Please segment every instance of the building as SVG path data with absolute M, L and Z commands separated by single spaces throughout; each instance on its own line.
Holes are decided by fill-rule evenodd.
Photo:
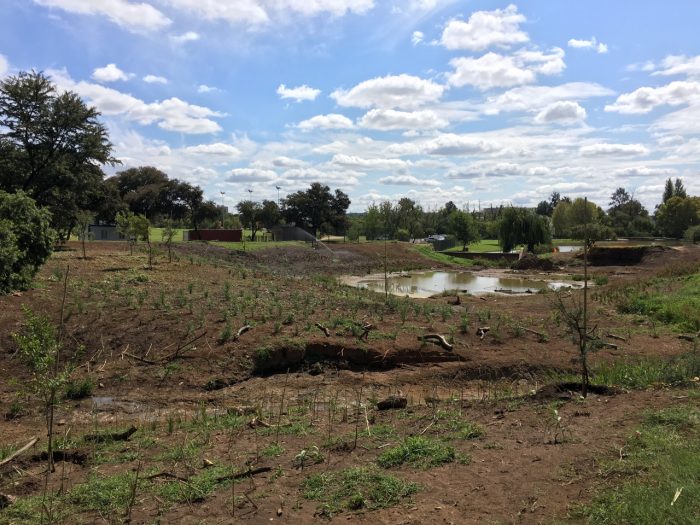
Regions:
M 92 224 L 88 226 L 88 238 L 93 240 L 102 241 L 122 241 L 126 239 L 118 230 L 116 225 L 104 224 Z
M 242 229 L 200 229 L 198 230 L 185 230 L 183 233 L 183 240 L 188 241 L 194 241 L 198 240 L 205 241 L 242 242 L 243 233 Z

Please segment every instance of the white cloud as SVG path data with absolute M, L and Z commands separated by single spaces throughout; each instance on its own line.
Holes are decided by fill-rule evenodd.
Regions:
M 143 77 L 143 81 L 147 83 L 154 83 L 167 84 L 168 80 L 164 77 L 150 74 Z
M 700 100 L 700 82 L 690 81 L 674 81 L 667 85 L 655 88 L 649 87 L 642 87 L 630 93 L 625 93 L 619 96 L 616 101 L 612 104 L 605 106 L 605 111 L 610 112 L 617 112 L 627 114 L 639 114 L 648 113 L 658 106 L 663 105 L 670 105 L 674 106 L 691 102 L 696 100 Z
M 492 177 L 504 177 L 527 176 L 543 177 L 550 173 L 550 169 L 544 166 L 528 166 L 521 164 L 506 162 L 493 163 L 491 162 L 479 162 L 463 167 L 456 167 L 449 170 L 446 176 L 451 179 L 470 179 Z
M 624 144 L 598 143 L 581 147 L 580 150 L 581 155 L 588 157 L 617 157 L 640 156 L 649 154 L 648 148 L 641 144 Z
M 394 170 L 401 170 L 408 167 L 409 163 L 401 159 L 387 158 L 374 158 L 370 159 L 352 155 L 337 154 L 332 157 L 331 163 L 348 168 L 361 169 Z
M 192 31 L 188 31 L 179 35 L 174 35 L 170 38 L 176 43 L 181 44 L 188 42 L 196 41 L 200 39 L 200 35 L 196 32 Z
M 93 71 L 92 76 L 93 79 L 103 83 L 119 81 L 127 81 L 132 75 L 124 72 L 113 63 L 111 63 L 106 66 L 101 68 L 97 68 Z
M 538 74 L 551 75 L 560 73 L 566 67 L 563 58 L 565 53 L 559 48 L 554 48 L 548 55 L 539 51 L 521 50 L 512 55 L 506 55 L 490 52 L 478 58 L 468 57 L 461 57 L 453 59 L 449 62 L 456 70 L 447 76 L 449 84 L 456 87 L 468 85 L 484 90 L 499 87 L 509 87 L 532 83 L 536 80 Z
M 4 77 L 8 71 L 9 69 L 9 63 L 5 56 L 1 54 L 0 55 L 0 78 Z
M 535 121 L 539 123 L 552 123 L 550 122 L 573 123 L 583 121 L 586 117 L 586 110 L 576 102 L 570 101 L 560 101 L 549 105 L 540 111 L 535 118 Z
M 494 46 L 505 47 L 530 41 L 528 35 L 519 28 L 520 24 L 526 21 L 525 16 L 519 13 L 516 6 L 512 4 L 503 9 L 499 9 L 492 11 L 479 11 L 472 13 L 468 21 L 453 19 L 449 21 L 442 34 L 441 43 L 449 49 L 479 51 Z
M 371 107 L 390 108 L 414 108 L 440 99 L 444 91 L 444 87 L 429 80 L 405 74 L 395 76 L 379 77 L 364 81 L 349 90 L 336 90 L 330 95 L 340 106 L 367 108 Z
M 285 168 L 297 168 L 304 167 L 308 163 L 299 159 L 295 159 L 283 156 L 281 156 L 273 159 L 271 163 L 276 167 Z
M 598 53 L 603 54 L 608 52 L 608 47 L 606 44 L 597 41 L 596 37 L 592 37 L 592 38 L 588 40 L 584 39 L 575 39 L 573 38 L 568 41 L 568 46 L 573 48 L 586 49 L 590 49 L 594 50 Z
M 424 143 L 421 148 L 422 152 L 433 155 L 443 155 L 447 156 L 456 155 L 468 155 L 478 153 L 485 153 L 493 151 L 496 146 L 492 143 L 476 137 L 452 134 L 443 134 Z
M 358 121 L 358 125 L 364 128 L 379 130 L 396 130 L 401 129 L 416 130 L 435 129 L 447 127 L 450 123 L 443 118 L 439 117 L 433 110 L 402 111 L 390 109 L 371 109 Z
M 306 101 L 314 101 L 321 92 L 321 90 L 304 85 L 293 88 L 287 88 L 284 84 L 280 84 L 277 89 L 276 93 L 283 99 L 292 99 L 297 102 Z
M 685 75 L 689 77 L 700 77 L 700 55 L 692 57 L 688 57 L 684 55 L 669 55 L 659 65 L 660 69 L 651 74 L 664 76 L 677 75 Z
M 674 175 L 678 172 L 674 169 L 666 168 L 658 168 L 643 166 L 635 166 L 631 167 L 621 168 L 614 171 L 613 175 L 617 177 L 621 177 L 625 178 L 630 177 L 669 177 Z
M 267 182 L 276 180 L 278 177 L 277 173 L 271 170 L 267 170 L 251 168 L 237 168 L 229 171 L 229 176 L 227 179 L 228 182 L 238 183 L 249 182 Z
M 241 151 L 237 148 L 229 144 L 221 143 L 214 143 L 212 144 L 203 144 L 195 146 L 191 146 L 184 149 L 186 153 L 197 155 L 205 155 L 219 157 L 231 158 L 231 159 L 239 157 L 241 155 Z
M 397 175 L 395 176 L 388 176 L 379 179 L 379 182 L 386 185 L 407 185 L 416 186 L 435 187 L 439 186 L 439 181 L 432 179 L 421 179 L 411 175 Z
M 411 39 L 412 45 L 415 46 L 423 42 L 424 38 L 424 33 L 420 31 L 414 31 L 412 34 Z
M 700 101 L 696 101 L 687 107 L 668 114 L 659 119 L 654 125 L 654 127 L 674 132 L 675 133 L 684 135 L 700 133 Z
M 296 126 L 303 131 L 308 131 L 316 129 L 349 129 L 354 127 L 353 122 L 348 118 L 340 114 L 328 114 L 324 115 L 318 115 L 303 121 Z
M 218 88 L 210 86 L 203 84 L 202 84 L 198 86 L 197 92 L 200 93 L 208 93 L 221 91 Z
M 320 182 L 327 183 L 346 188 L 356 186 L 359 182 L 359 177 L 364 176 L 364 173 L 351 170 L 329 170 L 325 169 L 321 170 L 311 167 L 304 168 L 296 168 L 288 170 L 283 173 L 280 182 L 286 185 L 291 185 L 308 184 L 308 182 Z
M 223 21 L 236 25 L 245 25 L 257 28 L 269 24 L 272 20 L 286 21 L 292 16 L 298 16 L 310 18 L 322 15 L 337 17 L 343 16 L 348 13 L 363 14 L 374 7 L 374 0 L 227 0 L 166 0 L 168 4 L 175 8 L 205 20 L 214 21 Z
M 34 2 L 45 7 L 60 9 L 75 14 L 104 16 L 114 23 L 130 31 L 136 32 L 153 31 L 161 29 L 171 24 L 171 20 L 150 4 L 141 2 L 131 2 L 127 0 L 34 0 Z
M 575 101 L 595 97 L 615 95 L 615 92 L 596 83 L 575 82 L 552 86 L 526 86 L 515 88 L 493 97 L 489 97 L 485 105 L 485 113 L 490 114 L 496 114 L 502 111 L 537 111 L 556 102 L 570 100 Z
M 208 108 L 191 104 L 175 97 L 161 101 L 149 103 L 125 93 L 104 86 L 83 81 L 76 82 L 64 71 L 47 71 L 59 88 L 74 91 L 87 100 L 90 104 L 94 104 L 103 115 L 112 116 L 121 116 L 128 120 L 137 122 L 142 125 L 156 124 L 162 129 L 190 134 L 216 133 L 222 129 L 211 117 L 219 117 L 221 114 Z

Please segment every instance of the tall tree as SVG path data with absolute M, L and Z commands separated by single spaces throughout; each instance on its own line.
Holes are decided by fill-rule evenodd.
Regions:
M 74 225 L 76 212 L 87 205 L 94 205 L 84 200 L 101 183 L 104 176 L 99 166 L 119 163 L 113 156 L 106 127 L 98 120 L 99 114 L 96 109 L 86 105 L 77 94 L 67 91 L 59 93 L 49 78 L 42 73 L 31 71 L 8 77 L 0 82 L 0 189 L 10 192 L 24 191 L 41 206 L 49 206 L 52 212 L 52 224 L 65 228 Z
M 254 241 L 259 227 L 260 216 L 263 209 L 262 205 L 260 203 L 250 200 L 244 200 L 235 205 L 239 213 L 241 221 L 244 227 L 251 227 L 251 241 Z
M 455 235 L 457 239 L 463 243 L 463 251 L 466 251 L 469 244 L 478 240 L 479 236 L 477 227 L 471 214 L 463 211 L 455 211 L 450 216 L 451 232 Z
M 259 216 L 260 223 L 268 230 L 279 223 L 281 219 L 281 212 L 277 203 L 277 202 L 270 200 L 263 200 Z
M 682 179 L 676 177 L 674 185 L 673 196 L 683 198 L 687 198 L 688 196 L 682 181 Z
M 700 224 L 700 197 L 686 198 L 673 196 L 661 205 L 656 212 L 656 221 L 659 228 L 664 235 L 680 239 L 688 228 L 695 225 Z
M 525 244 L 528 252 L 533 252 L 536 244 L 546 244 L 551 242 L 548 220 L 530 211 L 522 209 L 507 207 L 502 211 L 499 226 L 499 242 L 504 253 L 511 252 L 518 244 Z
M 291 193 L 282 202 L 282 212 L 286 221 L 306 229 L 316 237 L 321 225 L 326 223 L 339 230 L 345 229 L 346 223 L 346 213 L 350 203 L 349 197 L 343 192 L 337 189 L 332 194 L 329 187 L 317 182 L 313 182 L 308 190 Z
M 674 188 L 673 183 L 671 178 L 668 178 L 666 182 L 664 187 L 664 191 L 662 197 L 662 203 L 664 203 L 674 196 Z

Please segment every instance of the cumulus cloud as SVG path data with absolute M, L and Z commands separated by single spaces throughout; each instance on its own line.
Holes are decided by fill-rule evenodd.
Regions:
M 190 104 L 176 97 L 160 101 L 149 103 L 125 93 L 104 86 L 83 81 L 76 82 L 64 71 L 47 71 L 59 88 L 74 91 L 90 103 L 96 106 L 103 115 L 112 116 L 120 116 L 126 119 L 144 125 L 156 124 L 162 129 L 190 134 L 216 133 L 222 128 L 211 118 L 223 115 L 206 107 Z
M 413 130 L 437 129 L 447 127 L 450 122 L 440 117 L 433 110 L 404 111 L 389 109 L 371 109 L 358 121 L 358 125 L 364 128 L 379 130 L 398 130 L 402 129 Z
M 573 48 L 584 49 L 589 49 L 594 50 L 598 53 L 603 54 L 608 52 L 608 46 L 601 42 L 597 41 L 596 37 L 592 37 L 591 39 L 575 39 L 573 38 L 568 41 L 568 46 Z
M 700 82 L 690 81 L 676 81 L 664 86 L 654 88 L 650 87 L 642 87 L 630 93 L 625 93 L 619 96 L 614 103 L 605 106 L 605 111 L 610 112 L 616 112 L 628 114 L 639 114 L 648 113 L 658 106 L 663 105 L 669 105 L 673 106 L 688 103 L 694 101 L 700 101 Z
M 641 156 L 649 154 L 648 148 L 641 144 L 625 144 L 603 143 L 599 143 L 581 147 L 579 150 L 582 156 L 591 157 L 618 157 Z
M 400 159 L 390 158 L 363 158 L 355 155 L 337 154 L 332 157 L 331 163 L 340 166 L 357 169 L 398 170 L 404 169 L 410 166 L 408 162 Z
M 330 170 L 326 169 L 322 170 L 312 167 L 296 168 L 285 171 L 282 175 L 281 181 L 289 185 L 300 184 L 306 184 L 311 181 L 316 182 L 321 182 L 332 183 L 335 185 L 343 187 L 352 187 L 358 184 L 360 179 L 364 174 L 360 172 L 352 170 Z
M 229 176 L 226 180 L 233 183 L 256 182 L 268 182 L 273 181 L 278 178 L 276 171 L 251 168 L 237 168 L 229 171 Z
M 514 44 L 529 42 L 529 36 L 519 28 L 520 24 L 526 21 L 525 16 L 519 13 L 516 6 L 512 4 L 503 9 L 497 9 L 493 11 L 478 11 L 473 13 L 467 21 L 453 19 L 449 21 L 443 32 L 441 40 L 442 45 L 451 50 L 461 50 L 480 51 L 494 46 L 501 47 L 508 47 Z
M 688 57 L 684 55 L 670 55 L 663 59 L 659 66 L 659 70 L 652 73 L 652 75 L 670 76 L 673 75 L 685 75 L 689 77 L 700 77 L 700 55 L 692 57 Z
M 210 86 L 203 84 L 202 84 L 198 86 L 197 92 L 200 93 L 208 93 L 221 91 L 218 88 Z
M 292 99 L 298 102 L 315 100 L 321 92 L 321 90 L 304 85 L 293 88 L 287 88 L 284 84 L 280 84 L 277 89 L 276 93 L 280 96 L 281 99 Z
M 379 182 L 386 185 L 400 185 L 435 187 L 439 186 L 439 181 L 432 179 L 421 179 L 411 175 L 398 175 L 394 176 L 388 176 L 379 179 Z
M 111 63 L 106 66 L 101 68 L 97 68 L 93 71 L 92 76 L 93 79 L 104 83 L 119 81 L 127 81 L 132 75 L 124 72 L 113 63 Z
M 553 86 L 524 86 L 511 89 L 499 95 L 488 98 L 484 106 L 486 114 L 497 114 L 502 111 L 538 111 L 556 102 L 565 101 L 575 101 L 595 97 L 615 95 L 615 92 L 596 83 L 574 82 Z
M 674 169 L 666 168 L 659 168 L 643 166 L 636 166 L 632 167 L 628 167 L 618 169 L 613 172 L 613 176 L 624 178 L 631 177 L 669 177 L 674 175 L 678 172 Z
M 187 42 L 191 42 L 196 41 L 200 39 L 200 35 L 196 32 L 192 31 L 188 31 L 179 35 L 174 35 L 170 37 L 174 42 L 179 44 L 183 44 Z
M 493 151 L 496 146 L 490 142 L 476 137 L 453 134 L 443 134 L 424 143 L 420 148 L 421 152 L 432 155 L 443 155 L 447 156 L 456 155 L 468 155 L 478 153 L 487 153 Z
M 150 4 L 142 2 L 131 2 L 127 0 L 34 0 L 35 3 L 48 8 L 58 9 L 75 14 L 104 16 L 114 23 L 132 32 L 142 32 L 159 30 L 171 24 L 171 20 Z
M 539 177 L 550 174 L 550 169 L 544 166 L 527 166 L 520 164 L 505 162 L 496 163 L 486 162 L 480 162 L 462 167 L 454 167 L 448 171 L 447 177 L 451 179 L 470 179 L 490 177 L 536 176 Z
M 9 63 L 7 59 L 1 53 L 0 55 L 0 78 L 4 77 L 7 73 L 9 69 Z
M 241 156 L 241 151 L 237 148 L 229 144 L 221 143 L 215 143 L 211 144 L 203 144 L 195 146 L 191 146 L 184 149 L 186 153 L 197 155 L 203 155 L 219 157 L 230 158 L 232 159 Z
M 467 85 L 483 90 L 499 87 L 509 87 L 532 83 L 536 80 L 538 74 L 551 75 L 560 73 L 566 67 L 563 59 L 564 51 L 559 48 L 555 48 L 549 53 L 530 50 L 521 50 L 512 55 L 502 55 L 494 52 L 490 52 L 478 58 L 470 57 L 461 57 L 450 60 L 450 65 L 454 67 L 454 71 L 448 75 L 448 82 L 451 86 L 460 87 Z
M 420 31 L 414 31 L 412 34 L 411 41 L 413 46 L 415 46 L 423 42 L 424 38 L 424 33 Z
M 310 131 L 316 129 L 349 129 L 354 127 L 353 123 L 349 118 L 339 114 L 328 114 L 324 115 L 318 115 L 303 121 L 296 126 L 303 131 Z
M 374 107 L 385 108 L 414 108 L 440 99 L 444 91 L 444 87 L 429 80 L 405 74 L 400 75 L 380 77 L 364 81 L 349 90 L 336 90 L 330 95 L 340 106 L 366 108 Z
M 573 123 L 583 121 L 586 117 L 586 110 L 576 102 L 570 101 L 560 101 L 549 105 L 540 111 L 535 118 L 535 121 L 539 123 Z
M 164 77 L 150 74 L 143 77 L 143 81 L 147 83 L 152 83 L 167 84 L 168 80 Z

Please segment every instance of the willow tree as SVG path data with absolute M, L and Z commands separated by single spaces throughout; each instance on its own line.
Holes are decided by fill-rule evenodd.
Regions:
M 535 245 L 540 244 L 548 244 L 552 241 L 548 219 L 525 209 L 509 207 L 504 209 L 501 215 L 498 228 L 499 238 L 499 243 L 504 253 L 510 252 L 517 246 L 522 244 L 526 245 L 528 252 L 534 252 Z

